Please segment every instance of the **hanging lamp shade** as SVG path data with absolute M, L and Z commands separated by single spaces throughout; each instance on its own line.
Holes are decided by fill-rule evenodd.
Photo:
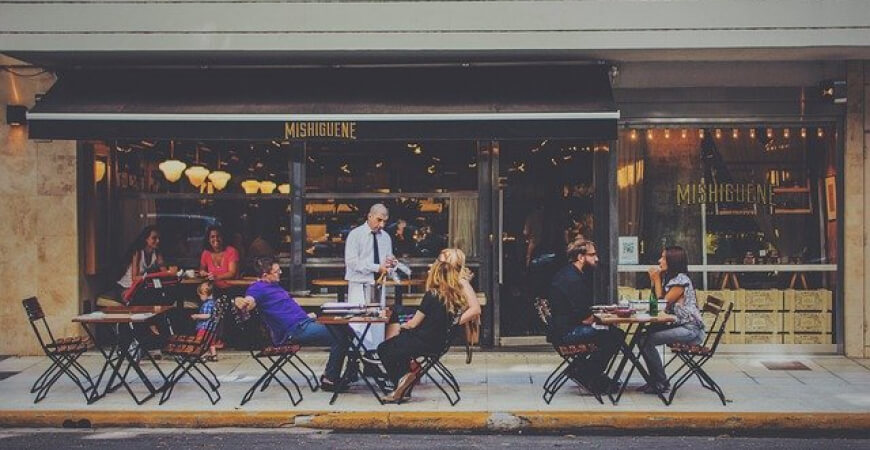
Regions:
M 252 179 L 248 179 L 241 182 L 241 186 L 246 194 L 255 194 L 259 191 L 260 187 L 260 182 Z
M 279 193 L 284 194 L 289 194 L 290 192 L 290 185 L 287 183 L 283 183 L 285 184 L 278 185 L 278 189 Z
M 167 181 L 174 183 L 180 179 L 185 168 L 187 167 L 186 164 L 178 160 L 171 159 L 161 162 L 158 167 L 164 175 Z
M 272 194 L 276 188 L 277 186 L 274 182 L 270 181 L 266 180 L 268 181 L 261 181 L 259 184 L 259 188 L 262 193 L 267 194 Z
M 106 163 L 101 160 L 94 160 L 94 178 L 96 184 L 103 180 L 106 172 Z
M 208 180 L 210 180 L 215 188 L 219 191 L 224 189 L 231 178 L 231 174 L 221 170 L 216 171 L 212 172 L 208 175 Z
M 185 175 L 187 176 L 190 183 L 195 187 L 200 187 L 206 179 L 210 172 L 209 170 L 202 166 L 192 166 L 184 171 Z

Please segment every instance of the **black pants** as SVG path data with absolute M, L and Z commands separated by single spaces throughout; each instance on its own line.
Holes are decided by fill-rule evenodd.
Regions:
M 610 327 L 607 329 L 601 330 L 593 328 L 592 325 L 580 325 L 561 338 L 561 343 L 567 344 L 594 343 L 599 349 L 591 355 L 588 361 L 583 367 L 583 375 L 590 376 L 596 376 L 602 374 L 605 370 L 610 360 L 614 357 L 625 337 L 625 333 L 620 329 L 616 327 Z
M 424 354 L 428 352 L 432 346 L 428 345 L 414 334 L 409 332 L 401 332 L 400 334 L 381 343 L 378 347 L 378 354 L 390 380 L 396 383 L 406 374 L 410 371 L 410 362 L 413 358 Z

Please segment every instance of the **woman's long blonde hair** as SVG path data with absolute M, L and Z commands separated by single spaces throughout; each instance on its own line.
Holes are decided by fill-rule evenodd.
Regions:
M 451 315 L 456 315 L 463 311 L 468 305 L 464 295 L 460 280 L 461 270 L 452 264 L 437 259 L 432 265 L 429 270 L 426 282 L 426 290 L 434 294 L 444 303 L 447 310 Z
M 460 271 L 460 278 L 469 281 L 474 277 L 473 273 L 466 266 L 466 257 L 463 251 L 458 248 L 445 248 L 440 253 L 437 259 L 442 262 L 446 262 L 455 268 Z

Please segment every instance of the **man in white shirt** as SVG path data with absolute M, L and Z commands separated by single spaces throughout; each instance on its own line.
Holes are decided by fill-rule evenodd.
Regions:
M 396 261 L 392 254 L 392 243 L 389 234 L 383 231 L 385 225 L 388 218 L 388 209 L 381 203 L 371 206 L 365 223 L 355 228 L 348 235 L 345 246 L 345 259 L 346 269 L 345 278 L 348 282 L 348 302 L 365 304 L 371 301 L 376 278 L 387 271 L 395 265 Z M 373 349 L 383 340 L 384 327 L 373 325 L 366 337 L 365 344 L 366 348 Z M 383 306 L 385 302 L 385 294 L 382 290 L 378 300 Z M 365 326 L 355 328 L 359 334 Z

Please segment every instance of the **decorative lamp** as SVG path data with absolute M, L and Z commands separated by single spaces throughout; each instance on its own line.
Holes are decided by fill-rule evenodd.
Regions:
M 268 181 L 261 181 L 259 184 L 259 188 L 262 193 L 267 194 L 272 194 L 277 186 L 274 182 L 270 181 L 266 180 Z
M 282 194 L 289 194 L 290 192 L 290 185 L 287 183 L 283 183 L 285 184 L 278 185 L 277 190 Z
M 260 187 L 260 182 L 252 179 L 248 179 L 241 182 L 241 186 L 246 194 L 255 194 L 259 191 Z
M 206 179 L 210 172 L 209 170 L 202 166 L 197 165 L 189 168 L 184 171 L 184 173 L 188 178 L 189 182 L 195 187 L 200 187 Z
M 158 167 L 169 182 L 173 183 L 179 180 L 184 170 L 187 166 L 186 164 L 179 160 L 174 159 L 174 141 L 170 141 L 170 159 L 164 161 L 159 164 Z
M 102 181 L 106 173 L 106 163 L 101 160 L 94 160 L 94 179 L 96 184 Z
M 207 178 L 213 185 L 218 191 L 222 190 L 226 187 L 227 183 L 231 178 L 231 174 L 222 170 L 218 170 L 210 173 Z

